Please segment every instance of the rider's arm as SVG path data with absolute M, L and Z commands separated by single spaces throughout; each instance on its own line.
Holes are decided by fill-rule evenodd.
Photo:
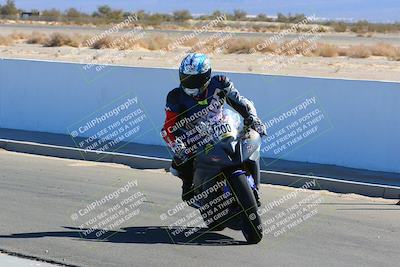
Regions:
M 178 119 L 178 116 L 180 112 L 179 98 L 177 94 L 177 89 L 170 91 L 167 96 L 165 111 L 166 112 L 166 116 L 164 124 L 162 131 L 162 136 L 168 145 L 170 146 L 174 143 L 176 138 L 172 130 L 171 130 L 173 126 L 174 126 Z
M 218 76 L 218 78 L 221 83 L 225 97 L 226 97 L 226 102 L 240 114 L 244 119 L 244 125 L 250 127 L 255 130 L 261 135 L 267 135 L 266 127 L 262 121 L 258 118 L 256 110 L 253 102 L 244 97 L 240 95 L 238 91 L 233 84 L 227 77 L 223 76 Z
M 225 76 L 219 75 L 218 79 L 221 84 L 227 103 L 241 115 L 245 119 L 252 116 L 257 117 L 257 113 L 254 105 L 253 102 L 244 97 L 240 95 L 239 91 L 235 88 L 233 83 Z

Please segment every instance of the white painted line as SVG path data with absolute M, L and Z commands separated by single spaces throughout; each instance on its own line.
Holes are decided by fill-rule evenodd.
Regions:
M 6 139 L 0 139 L 0 142 L 13 143 L 24 145 L 28 145 L 44 147 L 62 149 L 74 151 L 78 151 L 84 153 L 93 153 L 100 154 L 113 155 L 124 156 L 129 157 L 147 159 L 152 160 L 156 160 L 168 162 L 172 161 L 169 159 L 154 157 L 145 156 L 132 154 L 128 154 L 115 152 L 108 152 L 92 150 L 86 150 L 78 148 L 69 147 L 53 145 L 37 143 L 33 142 L 19 141 L 10 140 Z
M 370 183 L 361 182 L 345 180 L 341 179 L 324 177 L 308 175 L 295 174 L 291 173 L 281 172 L 269 171 L 261 170 L 261 173 L 265 173 L 281 175 L 290 176 L 301 178 L 306 178 L 310 179 L 323 180 L 327 181 L 344 183 L 351 184 L 355 184 L 360 185 L 377 187 L 384 188 L 388 188 L 400 190 L 400 187 L 387 185 L 383 185 Z
M 0 266 L 21 267 L 49 267 L 58 266 L 60 265 L 55 265 L 40 261 L 31 260 L 22 258 L 19 258 L 15 256 L 10 256 L 6 254 L 0 253 Z

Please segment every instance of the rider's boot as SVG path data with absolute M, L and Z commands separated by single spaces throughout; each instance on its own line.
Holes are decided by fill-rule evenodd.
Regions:
M 187 201 L 191 199 L 194 195 L 194 191 L 192 186 L 193 180 L 189 172 L 185 171 L 185 169 L 181 167 L 178 171 L 179 166 L 178 166 L 173 162 L 170 168 L 170 172 L 175 176 L 179 177 L 182 181 L 182 192 L 181 197 L 183 201 Z
M 181 178 L 183 183 L 182 186 L 182 193 L 181 197 L 183 201 L 188 201 L 192 198 L 194 197 L 194 192 L 192 183 L 193 183 L 192 179 L 188 179 L 184 177 L 179 177 Z

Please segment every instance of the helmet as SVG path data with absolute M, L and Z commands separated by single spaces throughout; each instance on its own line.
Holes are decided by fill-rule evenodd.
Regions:
M 179 74 L 181 86 L 185 93 L 192 96 L 197 96 L 205 91 L 210 81 L 211 75 L 211 67 L 209 59 L 205 54 L 195 53 L 190 53 L 185 57 L 181 63 L 179 70 Z

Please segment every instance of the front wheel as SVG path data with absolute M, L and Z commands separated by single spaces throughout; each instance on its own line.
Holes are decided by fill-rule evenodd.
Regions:
M 261 219 L 257 212 L 258 206 L 253 192 L 248 183 L 246 175 L 244 173 L 237 171 L 232 174 L 228 179 L 229 186 L 234 194 L 240 209 L 242 222 L 242 232 L 246 239 L 249 244 L 255 244 L 259 243 L 262 239 L 262 226 Z

